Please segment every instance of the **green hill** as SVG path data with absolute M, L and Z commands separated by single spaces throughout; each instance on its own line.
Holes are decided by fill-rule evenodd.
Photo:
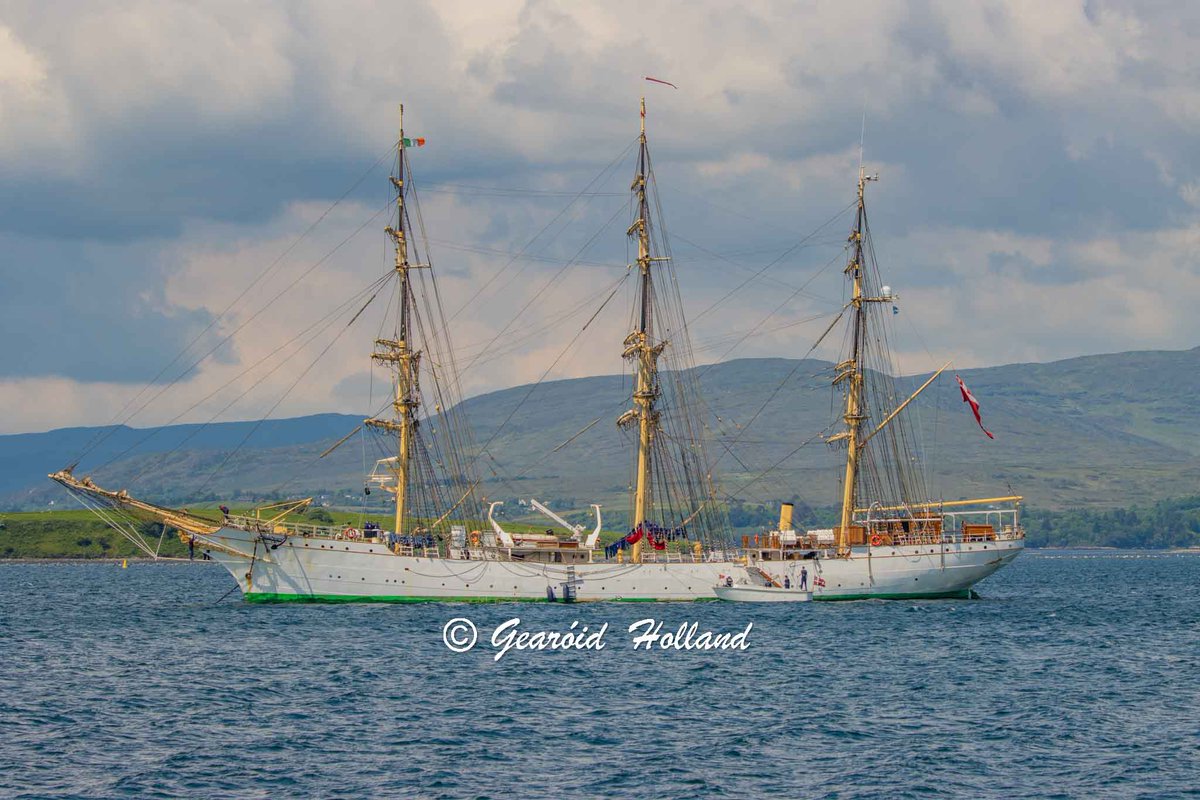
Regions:
M 1200 393 L 1200 350 L 1087 356 L 1044 364 L 1020 364 L 960 371 L 983 405 L 984 420 L 997 439 L 983 437 L 947 374 L 912 407 L 913 419 L 922 436 L 929 485 L 943 499 L 1018 492 L 1039 508 L 1151 506 L 1158 499 L 1195 495 L 1200 484 L 1200 411 L 1193 399 Z M 157 431 L 120 430 L 77 468 L 102 484 L 123 487 L 164 502 L 247 501 L 267 496 L 321 494 L 336 505 L 354 506 L 361 502 L 363 463 L 379 457 L 354 438 L 325 460 L 316 456 L 357 424 L 357 416 L 329 414 L 288 420 L 165 428 Z M 481 460 L 487 495 L 498 500 L 534 496 L 563 508 L 581 508 L 598 501 L 615 513 L 624 507 L 632 446 L 613 422 L 626 405 L 630 387 L 623 376 L 601 376 L 509 389 L 472 398 L 464 403 L 479 443 L 490 442 Z M 819 440 L 800 447 L 836 418 L 827 362 L 748 358 L 699 368 L 706 405 L 710 452 L 721 456 L 716 470 L 725 495 L 753 504 L 773 504 L 781 499 L 801 500 L 815 507 L 832 504 L 838 495 L 840 454 L 830 452 Z M 80 428 L 0 438 L 0 509 L 44 509 L 67 498 L 44 474 L 71 462 L 96 430 Z M 245 445 L 226 463 L 230 451 L 252 431 Z M 922 375 L 905 379 L 914 387 Z

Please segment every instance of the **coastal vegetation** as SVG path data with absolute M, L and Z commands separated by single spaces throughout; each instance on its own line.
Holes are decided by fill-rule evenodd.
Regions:
M 89 558 L 130 558 L 147 556 L 140 549 L 89 511 L 80 509 L 33 512 L 0 513 L 0 560 L 26 559 Z M 321 525 L 362 527 L 366 521 L 372 521 L 386 529 L 391 527 L 391 517 L 386 514 L 365 514 L 355 511 L 342 511 L 317 507 L 299 515 L 288 515 L 287 520 Z M 164 532 L 158 523 L 144 523 L 139 532 L 153 546 L 159 545 L 158 554 L 163 557 L 188 558 L 188 549 L 173 531 Z M 188 513 L 218 522 L 223 515 L 217 508 L 193 508 Z M 506 522 L 504 528 L 515 531 L 541 530 L 542 526 Z M 253 513 L 249 508 L 235 507 L 230 511 L 235 514 Z M 614 533 L 605 538 L 616 538 L 618 534 Z
M 1171 548 L 1200 547 L 1200 495 L 1182 498 L 1163 500 L 1148 505 L 1108 509 L 1079 508 L 1055 511 L 1033 508 L 1026 511 L 1023 518 L 1028 534 L 1028 544 L 1032 547 L 1063 547 Z

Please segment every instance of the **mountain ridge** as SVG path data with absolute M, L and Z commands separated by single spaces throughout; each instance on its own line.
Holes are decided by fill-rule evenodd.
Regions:
M 925 433 L 923 450 L 930 487 L 944 499 L 1015 489 L 1042 507 L 1109 506 L 1194 494 L 1200 483 L 1200 411 L 1189 399 L 1200 395 L 1200 347 L 1179 351 L 1135 351 L 959 370 L 981 403 L 985 422 L 998 438 L 994 443 L 981 435 L 951 380 L 941 379 L 912 406 L 916 427 Z M 320 462 L 315 456 L 362 421 L 357 415 L 326 413 L 277 420 L 194 423 L 156 428 L 116 427 L 79 467 L 102 483 L 125 486 L 158 501 L 185 502 L 214 497 L 324 492 L 344 505 L 361 485 L 363 464 L 375 458 L 352 440 Z M 462 406 L 487 454 L 482 457 L 486 494 L 497 499 L 535 494 L 569 506 L 600 502 L 621 507 L 628 482 L 630 444 L 604 418 L 617 416 L 628 402 L 629 376 L 602 375 L 505 388 L 466 399 Z M 722 491 L 742 501 L 767 503 L 790 498 L 816 505 L 831 503 L 838 493 L 840 456 L 815 441 L 764 477 L 760 474 L 837 418 L 827 378 L 830 362 L 767 357 L 722 362 L 695 367 L 703 393 L 711 456 L 733 441 L 737 460 L 724 454 L 717 464 Z M 0 435 L 0 509 L 42 508 L 65 496 L 43 476 L 69 463 L 101 428 L 74 426 L 44 432 Z M 915 388 L 929 373 L 898 378 L 901 388 Z M 218 473 L 228 451 L 252 433 L 242 450 Z M 747 430 L 743 425 L 774 391 L 777 395 Z M 569 447 L 553 450 L 575 435 Z

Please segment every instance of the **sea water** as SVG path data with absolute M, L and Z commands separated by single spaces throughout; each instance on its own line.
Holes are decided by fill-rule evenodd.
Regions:
M 0 797 L 147 797 L 762 797 L 1166 797 L 1197 793 L 1200 782 L 1200 556 L 1189 554 L 1031 551 L 981 585 L 979 600 L 766 604 L 251 605 L 240 601 L 229 574 L 212 564 L 25 564 L 0 566 Z M 628 627 L 647 618 L 673 631 L 686 624 L 717 633 L 749 630 L 745 649 L 631 648 Z M 516 617 L 525 631 L 606 630 L 603 648 L 512 649 L 498 661 L 489 635 Z M 474 648 L 455 653 L 443 637 L 454 618 L 467 619 L 478 633 Z

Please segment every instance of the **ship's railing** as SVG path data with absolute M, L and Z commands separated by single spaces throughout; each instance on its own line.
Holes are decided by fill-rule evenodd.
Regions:
M 1019 512 L 1015 509 L 982 509 L 975 511 L 960 511 L 924 516 L 890 516 L 856 520 L 851 546 L 932 545 L 1021 540 L 1026 535 L 1019 521 Z M 808 552 L 823 553 L 834 548 L 828 532 L 773 532 L 743 535 L 743 551 L 750 553 L 772 551 L 783 553 Z
M 251 516 L 237 515 L 229 515 L 224 518 L 223 524 L 243 530 L 254 532 L 312 536 L 334 538 L 343 532 L 343 527 L 284 521 L 272 521 L 259 519 Z
M 1005 509 L 987 509 L 946 511 L 941 514 L 952 530 L 962 531 L 965 525 L 991 525 L 997 533 L 1006 529 L 1014 531 L 1020 530 L 1019 519 L 1019 509 L 1015 508 Z
M 934 517 L 876 517 L 862 521 L 867 539 L 873 543 L 892 545 L 947 544 L 971 543 L 985 541 L 1006 541 L 1024 538 L 1025 533 L 1019 522 L 1019 509 L 982 509 L 967 511 L 949 511 Z
M 436 558 L 441 557 L 437 547 L 427 547 L 398 544 L 393 546 L 392 550 L 398 555 L 419 557 L 432 558 Z
M 704 550 L 698 557 L 693 550 L 682 551 L 657 551 L 644 549 L 642 553 L 642 563 L 705 563 L 731 560 L 741 557 L 740 551 L 714 549 Z M 603 550 L 593 551 L 597 560 L 603 560 Z M 627 556 L 622 559 L 628 563 Z
M 348 525 L 321 525 L 303 522 L 262 520 L 254 517 L 241 515 L 229 515 L 224 518 L 223 524 L 243 530 L 252 532 L 335 539 L 358 540 L 373 538 L 383 538 L 387 533 L 378 529 L 366 530 L 358 529 Z
M 856 521 L 869 541 L 884 544 L 932 544 L 1024 539 L 1024 531 L 1020 524 L 1020 511 L 1018 506 L 1003 508 L 981 508 L 883 516 L 869 513 Z
M 925 545 L 973 543 L 995 541 L 1007 541 L 1023 539 L 1025 535 L 1023 528 L 1005 527 L 991 532 L 967 533 L 956 531 L 899 533 L 881 534 L 880 544 L 901 546 L 906 545 Z

